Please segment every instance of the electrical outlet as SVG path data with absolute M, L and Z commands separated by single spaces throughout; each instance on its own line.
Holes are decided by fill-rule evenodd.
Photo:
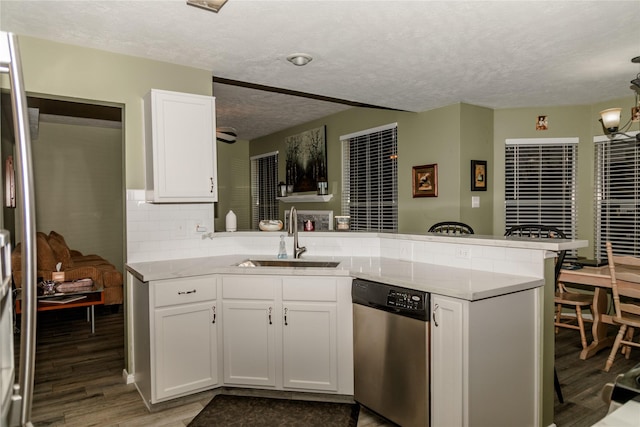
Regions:
M 463 247 L 459 247 L 457 248 L 456 249 L 456 257 L 459 258 L 467 259 L 470 257 L 469 250 L 468 248 Z

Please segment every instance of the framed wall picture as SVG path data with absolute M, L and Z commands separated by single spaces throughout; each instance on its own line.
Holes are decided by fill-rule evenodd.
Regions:
M 412 169 L 413 181 L 412 179 L 413 187 L 413 197 L 437 197 L 438 193 L 437 170 L 437 164 L 428 164 L 430 165 L 414 166 Z
M 487 191 L 487 161 L 477 160 L 471 160 L 471 191 Z
M 302 192 L 317 191 L 317 185 L 318 181 L 327 181 L 326 127 L 322 126 L 317 128 L 306 131 L 299 134 L 290 136 L 285 138 L 286 148 L 286 183 L 293 186 L 293 192 Z

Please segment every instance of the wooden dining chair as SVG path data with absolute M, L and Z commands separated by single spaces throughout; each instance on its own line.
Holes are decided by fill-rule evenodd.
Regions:
M 634 328 L 640 328 L 640 258 L 629 256 L 614 256 L 611 242 L 606 242 L 606 247 L 608 259 L 615 315 L 612 319 L 614 323 L 620 326 L 613 347 L 605 365 L 605 372 L 609 371 L 615 359 L 618 349 L 622 346 L 622 352 L 628 360 L 632 347 L 640 347 L 640 342 L 633 342 Z
M 446 221 L 444 222 L 440 222 L 433 225 L 429 228 L 428 232 L 442 233 L 447 234 L 459 235 L 466 234 L 474 234 L 473 228 L 465 223 L 452 221 Z

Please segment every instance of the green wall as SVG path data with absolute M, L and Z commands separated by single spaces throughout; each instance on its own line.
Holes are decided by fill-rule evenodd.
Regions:
M 461 132 L 460 175 L 460 221 L 472 226 L 476 234 L 492 235 L 493 195 L 495 186 L 492 178 L 494 174 L 493 169 L 493 110 L 467 104 L 461 104 L 461 119 L 460 126 Z M 471 182 L 473 178 L 473 173 L 471 169 L 471 160 L 482 160 L 487 161 L 487 175 L 486 179 L 487 191 L 471 191 Z M 479 197 L 479 208 L 472 208 L 472 197 Z
M 52 229 L 62 234 L 70 247 L 86 254 L 97 254 L 114 264 L 119 271 L 123 271 L 123 241 L 124 215 L 122 192 L 122 129 L 73 124 L 53 123 L 40 120 L 38 139 L 32 139 L 32 151 L 34 174 L 36 217 L 36 229 L 48 234 Z
M 493 203 L 493 234 L 500 235 L 504 233 L 504 144 L 507 138 L 556 138 L 579 137 L 578 160 L 577 204 L 578 208 L 577 229 L 577 238 L 589 241 L 589 246 L 578 251 L 579 256 L 593 258 L 594 220 L 594 148 L 593 137 L 604 134 L 599 119 L 599 111 L 615 106 L 623 107 L 622 124 L 630 117 L 630 110 L 635 99 L 631 97 L 607 101 L 591 105 L 556 107 L 501 109 L 494 111 L 494 167 L 493 180 L 494 184 Z M 534 128 L 538 115 L 548 115 L 548 130 L 538 131 Z
M 341 214 L 341 193 L 342 159 L 340 136 L 392 123 L 398 123 L 398 139 L 399 231 L 403 233 L 424 233 L 433 223 L 445 220 L 466 220 L 475 228 L 489 232 L 492 212 L 489 203 L 481 204 L 481 209 L 470 209 L 471 196 L 470 187 L 470 159 L 489 160 L 492 147 L 492 110 L 461 104 L 450 106 L 422 113 L 413 113 L 362 108 L 355 108 L 251 141 L 250 146 L 250 156 L 279 150 L 279 180 L 285 181 L 285 137 L 322 125 L 326 125 L 329 192 L 334 197 L 330 202 L 297 204 L 296 208 L 307 210 L 333 210 L 335 215 Z M 412 166 L 438 164 L 438 198 L 412 198 Z M 461 131 L 462 120 L 470 122 L 466 131 Z M 281 212 L 288 208 L 292 205 L 281 203 Z M 461 201 L 463 197 L 469 208 L 461 208 Z M 491 194 L 491 192 L 475 192 L 473 194 Z
M 615 106 L 623 107 L 622 123 L 627 121 L 635 98 L 630 97 L 605 101 L 592 105 L 516 108 L 495 110 L 467 104 L 457 104 L 421 113 L 415 113 L 355 108 L 251 141 L 250 146 L 251 156 L 277 150 L 283 157 L 285 152 L 284 137 L 322 125 L 327 125 L 327 145 L 329 192 L 335 196 L 329 203 L 299 204 L 298 209 L 333 210 L 336 215 L 340 213 L 341 177 L 342 172 L 340 136 L 386 124 L 398 122 L 399 233 L 422 233 L 433 223 L 445 220 L 458 220 L 470 224 L 478 234 L 499 235 L 504 234 L 504 143 L 507 138 L 553 138 L 578 137 L 578 238 L 589 240 L 590 246 L 579 250 L 579 255 L 592 257 L 594 229 L 593 210 L 594 154 L 593 137 L 602 134 L 598 111 Z M 411 171 L 414 165 L 438 163 L 438 198 L 412 198 Z M 488 160 L 488 191 L 470 191 L 470 160 Z M 539 115 L 548 115 L 548 130 L 538 132 L 534 126 Z M 471 208 L 471 196 L 480 197 L 480 208 Z M 282 156 L 279 168 L 279 179 L 284 180 L 284 162 Z M 283 204 L 282 211 L 290 206 Z
M 228 211 L 233 210 L 237 218 L 237 230 L 249 230 L 251 221 L 250 179 L 249 140 L 238 140 L 233 144 L 217 142 L 217 161 L 218 183 L 219 200 L 215 208 L 215 231 L 226 231 L 225 218 Z
M 212 75 L 210 71 L 91 49 L 57 43 L 19 35 L 18 39 L 22 60 L 24 85 L 28 94 L 39 95 L 46 98 L 57 98 L 62 99 L 73 98 L 99 104 L 120 106 L 124 108 L 125 174 L 125 187 L 132 189 L 144 189 L 144 152 L 142 98 L 151 88 L 170 90 L 206 95 L 212 95 Z M 2 87 L 7 87 L 4 79 Z

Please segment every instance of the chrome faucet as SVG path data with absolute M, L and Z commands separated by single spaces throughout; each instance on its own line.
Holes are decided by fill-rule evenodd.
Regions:
M 306 251 L 306 247 L 299 247 L 298 235 L 297 218 L 297 212 L 296 208 L 292 206 L 289 213 L 288 235 L 294 237 L 293 242 L 293 255 L 294 259 L 300 258 L 301 254 Z

